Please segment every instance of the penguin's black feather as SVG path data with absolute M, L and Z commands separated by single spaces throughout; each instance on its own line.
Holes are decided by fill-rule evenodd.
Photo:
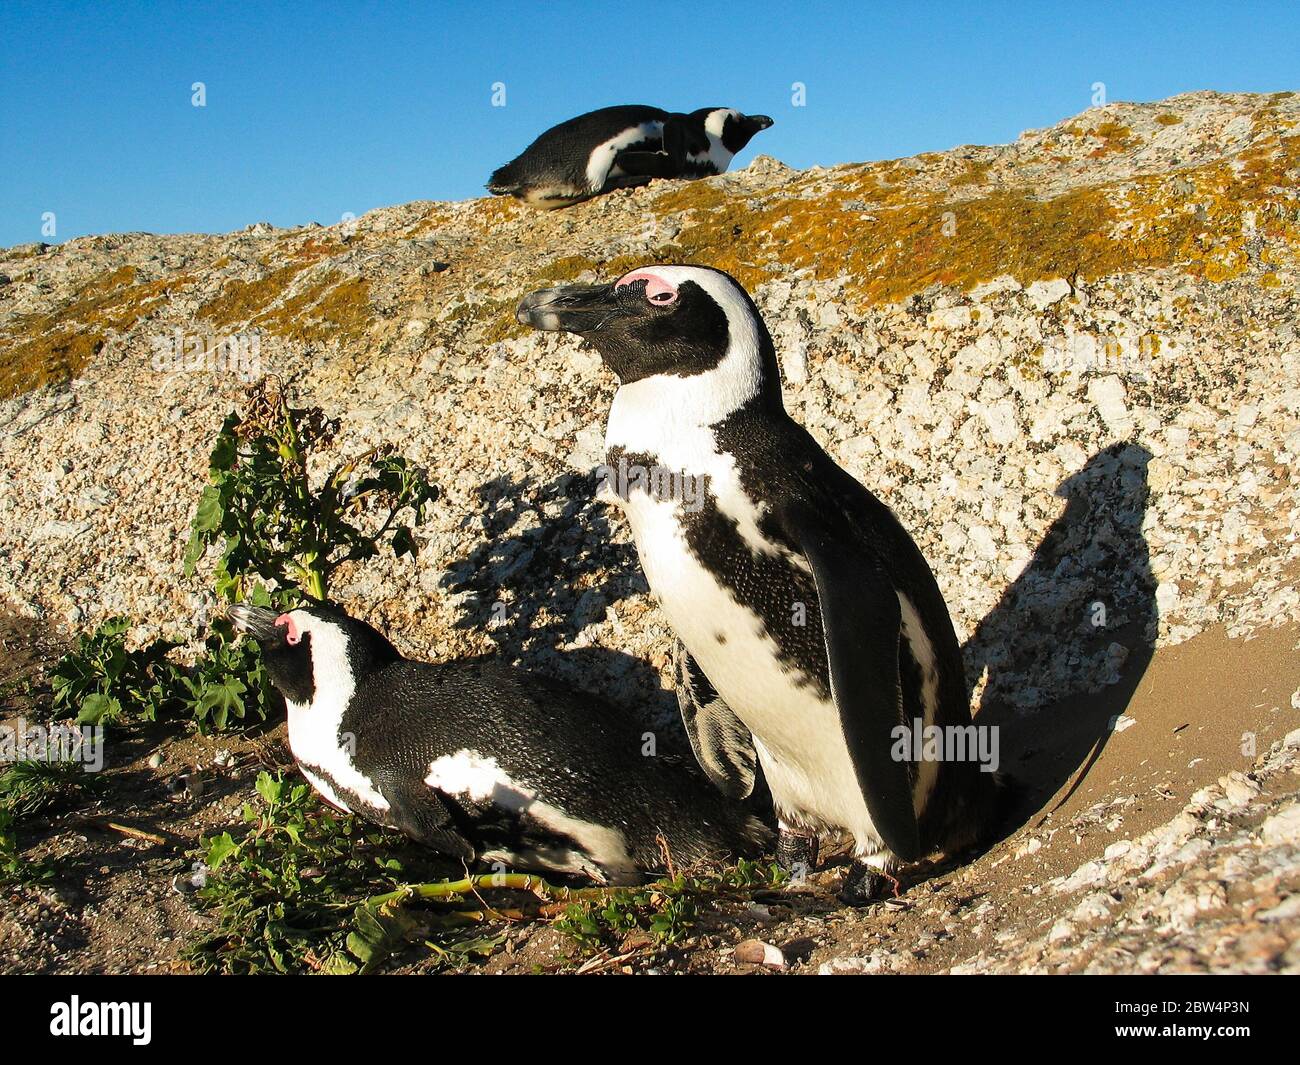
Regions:
M 486 657 L 436 664 L 407 660 L 373 627 L 333 608 L 311 607 L 262 623 L 260 641 L 270 680 L 280 689 L 290 688 L 290 744 L 305 773 L 325 797 L 463 861 L 491 852 L 537 860 L 541 869 L 588 872 L 599 879 L 626 880 L 629 862 L 642 872 L 662 869 L 665 847 L 674 862 L 687 865 L 757 853 L 770 838 L 766 827 L 687 768 L 659 752 L 652 737 L 629 713 L 603 699 Z M 306 729 L 346 697 L 320 758 L 304 759 L 296 729 Z M 249 632 L 257 608 L 240 607 L 232 616 Z M 462 786 L 434 786 L 436 762 L 443 778 L 461 778 Z M 575 864 L 572 854 L 589 854 Z
M 664 122 L 670 114 L 662 109 L 643 105 L 619 105 L 596 110 L 562 122 L 539 135 L 520 155 L 495 171 L 486 187 L 494 194 L 520 195 L 526 188 L 549 184 L 585 188 L 587 184 L 586 168 L 592 149 L 626 130 L 646 122 Z M 658 152 L 662 146 L 662 138 L 629 144 L 625 150 Z
M 767 834 L 756 820 L 718 794 L 702 779 L 663 758 L 643 754 L 645 730 L 613 704 L 541 676 L 522 673 L 492 658 L 434 664 L 396 660 L 370 676 L 343 716 L 342 731 L 356 736 L 355 761 L 360 769 L 382 765 L 390 776 L 421 782 L 434 759 L 464 747 L 495 759 L 518 785 L 536 791 L 546 802 L 585 822 L 616 825 L 626 834 L 634 862 L 644 869 L 658 869 L 663 858 L 656 838 L 662 834 L 675 861 L 685 864 L 749 853 Z M 490 813 L 456 797 L 443 795 L 457 830 L 481 849 L 503 844 L 524 827 L 507 818 L 494 826 Z

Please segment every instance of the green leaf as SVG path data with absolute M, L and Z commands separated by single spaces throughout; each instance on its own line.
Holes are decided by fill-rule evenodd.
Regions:
M 200 497 L 192 527 L 194 534 L 202 534 L 215 531 L 220 528 L 223 514 L 220 490 L 215 486 L 210 485 L 205 487 Z
M 221 430 L 216 439 L 209 461 L 210 469 L 215 478 L 216 474 L 229 471 L 233 466 L 237 458 L 237 442 L 233 430 L 240 423 L 236 414 L 232 413 L 225 421 Z
M 82 699 L 80 711 L 75 719 L 78 724 L 96 725 L 106 720 L 113 720 L 121 714 L 121 704 L 118 699 L 103 693 L 93 693 Z
M 249 592 L 247 596 L 247 602 L 254 606 L 267 607 L 272 607 L 272 600 L 271 593 L 264 584 L 256 584 Z
M 255 786 L 256 791 L 269 806 L 274 806 L 280 801 L 284 786 L 284 780 L 273 778 L 269 772 L 261 771 L 256 779 Z
M 323 965 L 321 971 L 327 975 L 354 975 L 360 971 L 360 967 L 341 950 L 331 955 Z
M 240 678 L 231 675 L 223 681 L 211 682 L 204 687 L 195 708 L 195 715 L 201 722 L 210 716 L 215 726 L 219 729 L 224 727 L 230 714 L 240 719 L 244 716 L 244 702 L 242 696 L 247 690 L 246 686 Z
M 235 843 L 228 832 L 223 832 L 221 835 L 207 840 L 208 850 L 205 863 L 209 869 L 214 870 L 218 869 L 228 856 L 239 849 L 239 845 Z
M 399 558 L 408 555 L 416 557 L 419 552 L 411 529 L 406 526 L 400 526 L 392 534 L 392 547 L 395 557 Z

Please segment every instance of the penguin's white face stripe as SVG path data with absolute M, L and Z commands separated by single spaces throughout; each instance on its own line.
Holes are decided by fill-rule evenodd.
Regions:
M 739 112 L 733 109 L 716 109 L 709 114 L 705 121 L 705 129 L 711 138 L 718 139 L 722 137 L 727 118 L 740 118 Z
M 361 801 L 381 811 L 388 811 L 389 804 L 370 779 L 355 766 L 352 750 L 340 744 L 340 727 L 344 713 L 357 687 L 347 655 L 347 637 L 341 626 L 296 609 L 284 616 L 301 635 L 309 633 L 314 691 L 312 701 L 305 705 L 287 699 L 290 748 L 297 759 L 326 771 L 339 786 L 355 794 Z M 322 788 L 320 779 L 309 776 L 311 782 L 328 800 L 349 809 L 330 788 Z
M 703 125 L 709 141 L 709 150 L 705 153 L 693 153 L 688 157 L 698 165 L 709 164 L 719 174 L 726 172 L 734 156 L 733 152 L 727 148 L 722 139 L 726 122 L 730 118 L 740 119 L 740 113 L 731 109 L 717 109 L 710 113 Z
M 640 278 L 653 278 L 657 284 L 676 291 L 688 280 L 701 288 L 725 312 L 728 328 L 728 350 L 716 367 L 703 373 L 684 376 L 660 374 L 642 378 L 619 388 L 610 416 L 607 444 L 621 446 L 633 451 L 654 453 L 656 442 L 673 437 L 687 427 L 715 425 L 758 394 L 762 382 L 761 329 L 743 293 L 729 277 L 714 271 L 684 266 L 657 266 L 632 272 Z
M 647 139 L 662 137 L 663 122 L 659 121 L 648 121 L 629 128 L 595 147 L 590 154 L 585 172 L 588 189 L 593 194 L 600 192 L 608 178 L 618 152 L 631 145 Z
M 549 830 L 573 839 L 594 862 L 614 872 L 634 870 L 636 866 L 627 850 L 626 840 L 621 831 L 574 817 L 540 799 L 535 790 L 513 780 L 494 759 L 471 749 L 462 749 L 452 754 L 441 756 L 431 763 L 424 783 L 448 795 L 478 802 L 489 802 L 498 807 L 533 818 Z

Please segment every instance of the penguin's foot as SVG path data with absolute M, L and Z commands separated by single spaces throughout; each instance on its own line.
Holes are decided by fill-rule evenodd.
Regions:
M 896 897 L 899 892 L 899 881 L 888 872 L 861 860 L 855 860 L 852 865 L 838 895 L 839 900 L 849 906 L 866 906 L 885 899 Z
M 781 824 L 779 831 L 776 852 L 778 864 L 789 874 L 792 881 L 797 882 L 807 877 L 816 867 L 818 856 L 818 839 L 817 834 L 793 829 Z

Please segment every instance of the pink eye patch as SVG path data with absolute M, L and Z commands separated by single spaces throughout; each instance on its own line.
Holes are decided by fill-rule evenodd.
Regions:
M 636 271 L 626 275 L 615 283 L 615 290 L 638 281 L 646 281 L 646 296 L 649 301 L 658 305 L 665 305 L 673 303 L 678 297 L 678 292 L 675 286 L 657 275 L 649 271 Z
M 283 625 L 287 628 L 286 639 L 289 645 L 297 645 L 301 639 L 301 634 L 290 614 L 285 613 L 276 618 L 275 625 L 279 626 Z

